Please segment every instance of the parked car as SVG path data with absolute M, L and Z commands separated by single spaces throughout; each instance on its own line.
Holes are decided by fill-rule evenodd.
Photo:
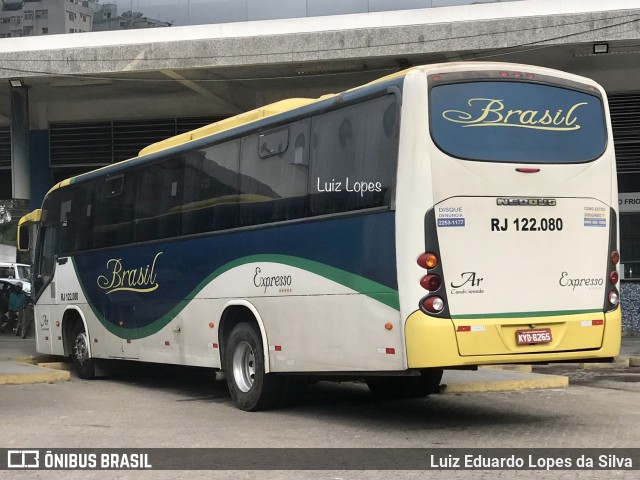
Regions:
M 3 262 L 0 262 L 0 279 L 5 279 L 9 280 L 20 281 L 23 285 L 23 290 L 25 294 L 30 295 L 31 293 L 31 267 L 27 264 Z

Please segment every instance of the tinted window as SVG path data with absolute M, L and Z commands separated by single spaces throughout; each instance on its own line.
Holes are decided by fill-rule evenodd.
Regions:
M 136 205 L 134 234 L 136 241 L 142 241 L 177 236 L 180 232 L 181 205 L 183 193 L 183 171 L 181 162 L 176 157 L 155 164 L 144 167 L 136 172 L 136 194 L 137 198 Z
M 60 210 L 58 219 L 61 226 L 60 233 L 60 252 L 72 252 L 91 248 L 93 241 L 95 202 L 95 184 L 91 183 L 72 187 L 61 189 L 56 197 L 61 199 Z
M 96 214 L 93 236 L 93 246 L 97 248 L 126 244 L 133 240 L 133 220 L 135 193 L 135 178 L 133 172 L 114 175 L 102 180 L 98 187 L 97 195 L 101 198 L 97 203 Z
M 391 194 L 397 158 L 397 103 L 394 94 L 384 97 L 331 112 L 313 118 L 312 135 L 310 187 L 311 198 L 310 203 L 310 215 L 318 215 L 391 205 Z
M 243 139 L 242 146 L 241 171 L 240 181 L 241 201 L 239 208 L 240 225 L 251 225 L 295 219 L 307 216 L 307 201 L 309 170 L 309 144 L 310 120 L 304 120 L 274 131 L 252 135 Z
M 432 88 L 430 98 L 430 117 L 432 137 L 437 146 L 446 153 L 458 158 L 488 161 L 538 163 L 578 163 L 594 160 L 602 154 L 606 146 L 606 133 L 602 102 L 598 96 L 570 89 L 533 83 L 498 81 L 475 82 L 439 85 Z
M 183 159 L 185 171 L 185 190 L 182 211 L 182 230 L 183 234 L 189 234 L 233 228 L 237 226 L 238 182 L 240 143 L 236 140 L 186 154 Z

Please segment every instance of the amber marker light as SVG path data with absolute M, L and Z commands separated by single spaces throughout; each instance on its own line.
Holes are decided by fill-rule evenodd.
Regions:
M 210 328 L 214 328 L 215 324 L 212 322 L 210 322 L 209 325 Z
M 393 324 L 389 322 L 385 324 L 385 329 L 390 330 L 394 329 L 393 328 Z
M 438 257 L 432 252 L 426 252 L 419 256 L 417 262 L 420 267 L 427 269 L 431 269 L 435 268 L 438 264 Z

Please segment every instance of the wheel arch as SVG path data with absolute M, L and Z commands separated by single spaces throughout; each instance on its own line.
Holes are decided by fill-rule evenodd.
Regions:
M 220 317 L 218 329 L 218 336 L 220 360 L 221 369 L 225 369 L 224 361 L 226 349 L 227 340 L 234 326 L 240 323 L 245 322 L 254 323 L 259 329 L 263 346 L 265 373 L 270 373 L 269 351 L 267 335 L 266 329 L 263 321 L 258 311 L 253 304 L 245 300 L 238 300 L 236 301 L 231 301 L 226 304 Z
M 89 335 L 86 320 L 81 310 L 76 307 L 69 307 L 64 311 L 61 325 L 62 329 L 63 349 L 65 357 L 66 356 L 70 355 L 72 343 L 74 339 L 71 336 L 75 325 L 81 324 L 88 336 Z M 90 358 L 92 355 L 90 341 L 87 346 L 89 350 Z

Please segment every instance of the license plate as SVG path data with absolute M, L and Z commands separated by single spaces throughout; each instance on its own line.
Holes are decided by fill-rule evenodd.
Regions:
M 542 328 L 540 329 L 518 330 L 516 332 L 516 340 L 518 345 L 542 344 L 546 343 L 550 343 L 552 340 L 551 329 L 547 328 Z

